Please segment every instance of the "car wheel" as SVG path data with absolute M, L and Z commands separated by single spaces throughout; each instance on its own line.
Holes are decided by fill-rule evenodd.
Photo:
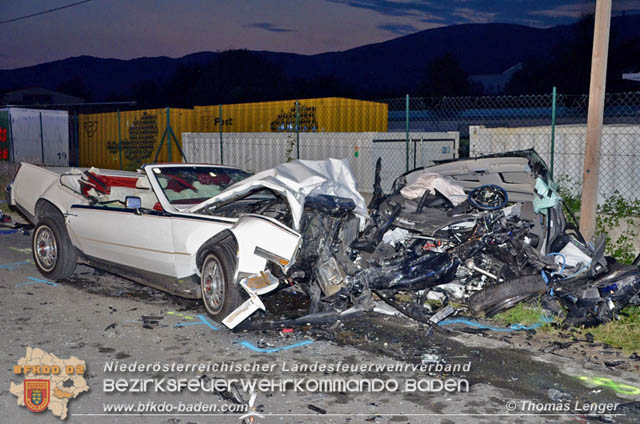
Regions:
M 223 242 L 209 250 L 205 257 L 201 271 L 201 291 L 204 304 L 207 311 L 214 319 L 219 321 L 223 319 L 240 305 L 242 300 L 239 292 L 239 288 L 233 281 L 235 260 L 223 240 Z
M 56 280 L 66 278 L 72 275 L 77 263 L 77 253 L 69 238 L 63 223 L 58 219 L 48 216 L 41 219 L 36 226 L 32 238 L 32 249 L 35 264 L 41 274 L 51 280 Z

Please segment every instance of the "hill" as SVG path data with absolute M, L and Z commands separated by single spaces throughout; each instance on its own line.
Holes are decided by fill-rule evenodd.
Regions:
M 483 74 L 498 73 L 526 59 L 544 59 L 554 47 L 571 39 L 574 25 L 565 25 L 543 29 L 511 24 L 486 24 L 464 24 L 426 30 L 380 43 L 367 45 L 344 51 L 309 55 L 264 51 L 254 52 L 282 67 L 289 78 L 307 80 L 319 77 L 330 76 L 361 93 L 393 93 L 397 95 L 414 90 L 423 75 L 426 63 L 449 52 L 456 56 L 462 68 L 469 74 Z M 133 87 L 144 82 L 152 82 L 160 86 L 168 81 L 178 68 L 193 65 L 203 65 L 214 61 L 219 55 L 214 52 L 199 52 L 179 58 L 159 57 L 148 57 L 125 60 L 81 56 L 13 70 L 0 70 L 0 90 L 4 91 L 32 86 L 38 86 L 53 89 L 76 77 L 80 79 L 91 93 L 94 101 L 103 101 L 111 98 L 132 96 Z M 640 36 L 640 15 L 613 17 L 611 29 L 611 41 L 618 43 Z

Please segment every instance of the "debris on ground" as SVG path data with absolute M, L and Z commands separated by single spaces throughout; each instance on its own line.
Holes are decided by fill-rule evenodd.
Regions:
M 152 329 L 160 325 L 159 321 L 163 319 L 165 317 L 161 316 L 152 316 L 142 315 L 140 319 L 142 322 L 142 327 L 146 329 Z
M 34 225 L 30 224 L 15 222 L 12 221 L 12 217 L 0 211 L 0 234 L 13 234 L 19 231 L 23 233 L 24 235 L 29 236 L 31 231 L 34 227 Z
M 327 411 L 324 409 L 316 406 L 312 404 L 309 404 L 307 408 L 322 415 L 327 414 Z

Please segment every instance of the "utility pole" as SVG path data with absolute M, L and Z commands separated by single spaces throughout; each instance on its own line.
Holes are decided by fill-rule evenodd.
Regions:
M 612 0 L 597 0 L 596 5 L 591 70 L 585 153 L 582 189 L 582 195 L 580 219 L 580 231 L 588 242 L 593 239 L 596 227 L 596 217 L 599 171 L 600 146 L 602 131 L 605 95 L 605 89 L 608 53 L 609 36 Z

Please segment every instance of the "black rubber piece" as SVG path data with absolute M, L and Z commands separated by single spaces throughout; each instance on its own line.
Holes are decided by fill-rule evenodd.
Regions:
M 535 274 L 507 281 L 500 284 L 488 287 L 470 297 L 468 303 L 470 310 L 476 314 L 488 311 L 495 313 L 495 306 L 500 305 L 506 306 L 510 304 L 509 300 L 518 298 L 523 299 L 539 294 L 545 293 L 548 289 L 547 285 L 539 274 Z M 514 304 L 509 306 L 516 306 Z

